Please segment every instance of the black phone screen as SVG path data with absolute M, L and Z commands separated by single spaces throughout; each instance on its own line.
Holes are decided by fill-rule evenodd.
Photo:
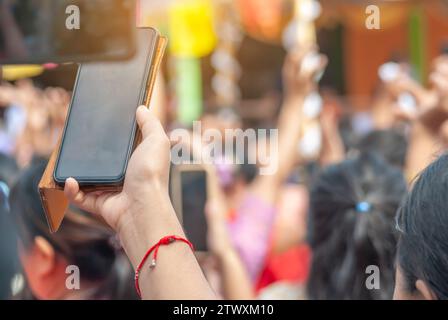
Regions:
M 0 60 L 2 64 L 21 62 L 46 62 L 127 59 L 135 53 L 135 0 L 9 0 L 0 2 Z
M 87 64 L 80 66 L 69 112 L 54 175 L 56 182 L 62 185 L 68 177 L 76 178 L 81 185 L 114 184 L 119 182 L 123 179 L 129 157 L 132 150 L 136 129 L 135 112 L 139 104 L 143 103 L 145 95 L 150 67 L 157 38 L 154 29 L 139 29 L 138 34 L 138 51 L 135 57 L 130 61 Z
M 207 199 L 207 177 L 205 171 L 182 171 L 181 176 L 182 202 L 182 221 L 185 232 L 188 238 L 193 244 L 196 251 L 207 251 L 207 225 L 205 213 L 205 207 Z

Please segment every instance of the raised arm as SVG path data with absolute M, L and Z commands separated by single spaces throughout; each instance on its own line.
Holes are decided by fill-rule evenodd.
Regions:
M 317 86 L 315 79 L 316 75 L 324 69 L 327 63 L 327 58 L 321 55 L 319 65 L 314 68 L 304 68 L 303 63 L 305 56 L 311 52 L 309 48 L 292 53 L 288 56 L 285 62 L 283 73 L 285 89 L 284 101 L 278 121 L 278 152 L 271 150 L 270 155 L 272 163 L 276 164 L 276 169 L 273 174 L 267 175 L 260 175 L 256 178 L 251 187 L 252 193 L 257 196 L 272 204 L 276 201 L 281 185 L 288 177 L 298 159 L 298 144 L 302 130 L 302 122 L 304 118 L 302 112 L 304 100 Z
M 433 95 L 437 98 L 432 98 L 433 103 L 427 103 L 421 102 L 424 96 L 422 88 L 418 90 L 419 93 L 415 95 L 418 101 L 424 106 L 412 121 L 412 125 L 410 137 L 410 143 L 406 166 L 406 172 L 410 181 L 425 168 L 445 149 L 440 136 L 442 126 L 448 118 L 448 57 L 443 56 L 436 59 L 434 66 L 434 71 L 431 75 L 430 79 L 434 87 L 433 91 L 426 96 Z M 431 99 L 426 99 L 426 101 L 431 101 Z
M 124 185 L 121 193 L 97 193 L 85 194 L 80 190 L 77 182 L 71 178 L 67 180 L 65 190 L 66 195 L 72 203 L 87 211 L 101 215 L 104 219 L 118 234 L 125 250 L 132 264 L 136 268 L 149 248 L 159 241 L 163 237 L 170 235 L 185 236 L 170 201 L 168 193 L 168 182 L 170 159 L 170 143 L 160 123 L 146 107 L 139 107 L 137 114 L 137 120 L 144 139 L 132 155 L 126 174 Z M 140 274 L 140 286 L 143 299 L 216 299 L 201 270 L 191 249 L 183 243 L 176 242 L 168 246 L 161 247 L 158 256 L 156 268 L 150 268 L 150 259 Z
M 11 11 L 11 5 L 9 0 L 0 1 L 0 30 L 2 30 L 2 35 L 4 39 L 6 52 L 8 56 L 18 58 L 25 58 L 28 54 L 27 49 L 25 45 L 23 36 L 20 30 L 15 21 Z

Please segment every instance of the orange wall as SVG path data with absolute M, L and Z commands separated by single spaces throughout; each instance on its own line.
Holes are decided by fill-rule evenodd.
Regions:
M 344 50 L 346 82 L 348 94 L 358 96 L 371 95 L 378 83 L 378 67 L 390 59 L 392 55 L 397 53 L 401 56 L 407 57 L 408 47 L 408 41 L 407 24 L 394 26 L 385 30 L 369 30 L 365 28 L 348 28 L 345 33 L 344 38 Z
M 362 25 L 361 15 L 366 15 L 362 12 L 357 15 L 359 20 L 355 23 L 346 23 L 346 31 L 344 37 L 344 62 L 347 93 L 353 96 L 370 96 L 374 91 L 378 83 L 377 71 L 379 66 L 390 59 L 393 54 L 398 54 L 404 58 L 409 58 L 409 19 L 403 14 L 396 18 L 396 23 L 388 24 L 387 28 L 380 30 L 369 30 Z M 428 4 L 425 8 L 426 38 L 425 51 L 426 49 L 426 66 L 428 71 L 432 60 L 439 55 L 443 46 L 448 44 L 448 6 L 445 11 L 436 6 Z M 367 105 L 359 107 L 369 107 Z

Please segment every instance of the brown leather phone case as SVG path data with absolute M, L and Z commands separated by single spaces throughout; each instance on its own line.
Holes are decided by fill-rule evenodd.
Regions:
M 62 222 L 69 204 L 69 203 L 64 194 L 62 187 L 58 186 L 54 180 L 53 175 L 54 170 L 60 148 L 61 139 L 55 148 L 52 154 L 39 184 L 39 192 L 42 204 L 51 233 L 52 232 L 56 232 L 59 228 Z M 164 54 L 167 42 L 167 38 L 159 36 L 157 40 L 156 49 L 153 61 L 153 65 L 151 69 L 149 77 L 147 94 L 144 105 L 149 106 L 150 100 L 155 82 Z M 121 191 L 122 186 L 113 186 L 115 187 L 97 185 L 99 186 L 83 188 L 83 192 L 106 191 L 118 192 Z M 138 146 L 142 139 L 141 132 L 138 131 L 136 141 L 134 148 Z

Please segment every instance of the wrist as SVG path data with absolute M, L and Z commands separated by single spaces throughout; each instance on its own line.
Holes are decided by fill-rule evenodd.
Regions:
M 143 193 L 141 198 L 130 205 L 117 227 L 117 231 L 124 249 L 129 257 L 132 264 L 135 268 L 141 260 L 148 249 L 162 238 L 168 235 L 173 235 L 185 237 L 181 226 L 174 211 L 167 193 L 159 192 L 156 190 L 150 193 Z
M 227 263 L 230 261 L 235 261 L 235 259 L 240 259 L 237 252 L 236 251 L 232 246 L 230 246 L 223 250 L 218 251 L 220 252 L 215 253 L 216 258 L 220 265 L 222 265 Z
M 297 93 L 292 93 L 288 94 L 285 98 L 285 103 L 288 104 L 292 104 L 299 103 L 304 100 L 307 94 L 303 92 L 295 92 Z
M 439 129 L 444 122 L 448 119 L 448 112 L 442 108 L 438 107 L 437 108 L 433 108 L 423 111 L 419 116 L 417 120 L 413 123 L 413 127 L 419 130 L 425 130 L 432 134 L 438 134 Z

